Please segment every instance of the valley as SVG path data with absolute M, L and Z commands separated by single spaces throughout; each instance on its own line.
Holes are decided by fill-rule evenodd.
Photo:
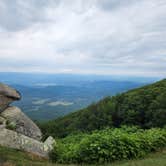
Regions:
M 44 121 L 52 119 L 58 118 L 86 107 L 91 104 L 96 102 L 107 96 L 112 96 L 116 94 L 124 92 L 131 89 L 139 87 L 155 80 L 157 78 L 132 78 L 128 77 L 124 78 L 117 78 L 112 76 L 82 75 L 60 75 L 42 74 L 44 75 L 36 74 L 31 74 L 23 73 L 25 74 L 17 73 L 0 73 L 1 81 L 5 83 L 10 85 L 18 90 L 22 95 L 22 100 L 13 104 L 18 105 L 31 119 L 40 121 Z

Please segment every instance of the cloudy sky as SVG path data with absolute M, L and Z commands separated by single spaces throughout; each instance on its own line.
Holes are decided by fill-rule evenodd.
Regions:
M 63 73 L 84 73 L 124 75 L 145 76 L 166 76 L 166 0 L 26 0 L 0 0 L 0 71 L 38 72 Z

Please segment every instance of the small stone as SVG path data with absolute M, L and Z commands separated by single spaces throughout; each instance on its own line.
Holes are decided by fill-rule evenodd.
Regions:
M 55 143 L 55 141 L 53 137 L 51 136 L 49 136 L 44 143 L 44 144 L 47 148 L 47 151 L 49 151 L 53 150 L 53 146 Z

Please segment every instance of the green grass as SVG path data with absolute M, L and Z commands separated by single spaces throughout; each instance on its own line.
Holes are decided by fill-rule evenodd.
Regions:
M 44 159 L 38 158 L 37 156 L 31 155 L 27 153 L 16 150 L 3 147 L 0 147 L 0 159 L 0 166 L 38 166 L 67 166 L 65 165 L 54 164 Z M 106 166 L 166 166 L 166 149 L 165 149 L 158 152 L 147 155 L 146 158 L 127 161 L 116 162 L 109 164 L 104 165 Z M 72 166 L 77 166 L 75 165 L 69 165 Z M 1 164 L 1 163 L 5 163 L 3 164 Z

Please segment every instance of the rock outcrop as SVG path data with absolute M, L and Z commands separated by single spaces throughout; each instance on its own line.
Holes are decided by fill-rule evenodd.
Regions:
M 9 126 L 13 124 L 13 127 L 15 131 L 22 134 L 35 139 L 37 140 L 41 140 L 42 136 L 42 134 L 40 130 L 33 121 L 28 118 L 18 107 L 11 106 L 7 108 L 1 113 L 2 118 L 3 116 L 7 121 Z
M 18 133 L 14 131 L 4 128 L 0 130 L 0 145 L 6 146 L 11 148 L 18 149 L 32 153 L 42 157 L 48 157 L 49 152 L 52 150 L 52 145 L 50 145 L 48 146 L 47 142 L 45 143 L 36 140 L 26 136 Z M 51 144 L 53 143 L 51 142 L 50 142 Z
M 10 106 L 10 105 L 13 101 L 20 100 L 21 96 L 19 92 L 12 88 L 8 86 L 1 83 L 0 84 L 0 145 L 22 150 L 33 153 L 40 156 L 44 157 L 48 157 L 49 152 L 53 149 L 54 140 L 52 137 L 48 137 L 48 138 L 45 142 L 41 142 L 42 134 L 40 130 L 35 123 L 22 112 L 19 108 L 14 106 Z
M 12 88 L 4 84 L 0 83 L 0 112 L 1 112 L 6 108 L 7 108 L 10 103 L 14 101 L 22 99 L 21 98 L 21 96 L 19 92 Z

